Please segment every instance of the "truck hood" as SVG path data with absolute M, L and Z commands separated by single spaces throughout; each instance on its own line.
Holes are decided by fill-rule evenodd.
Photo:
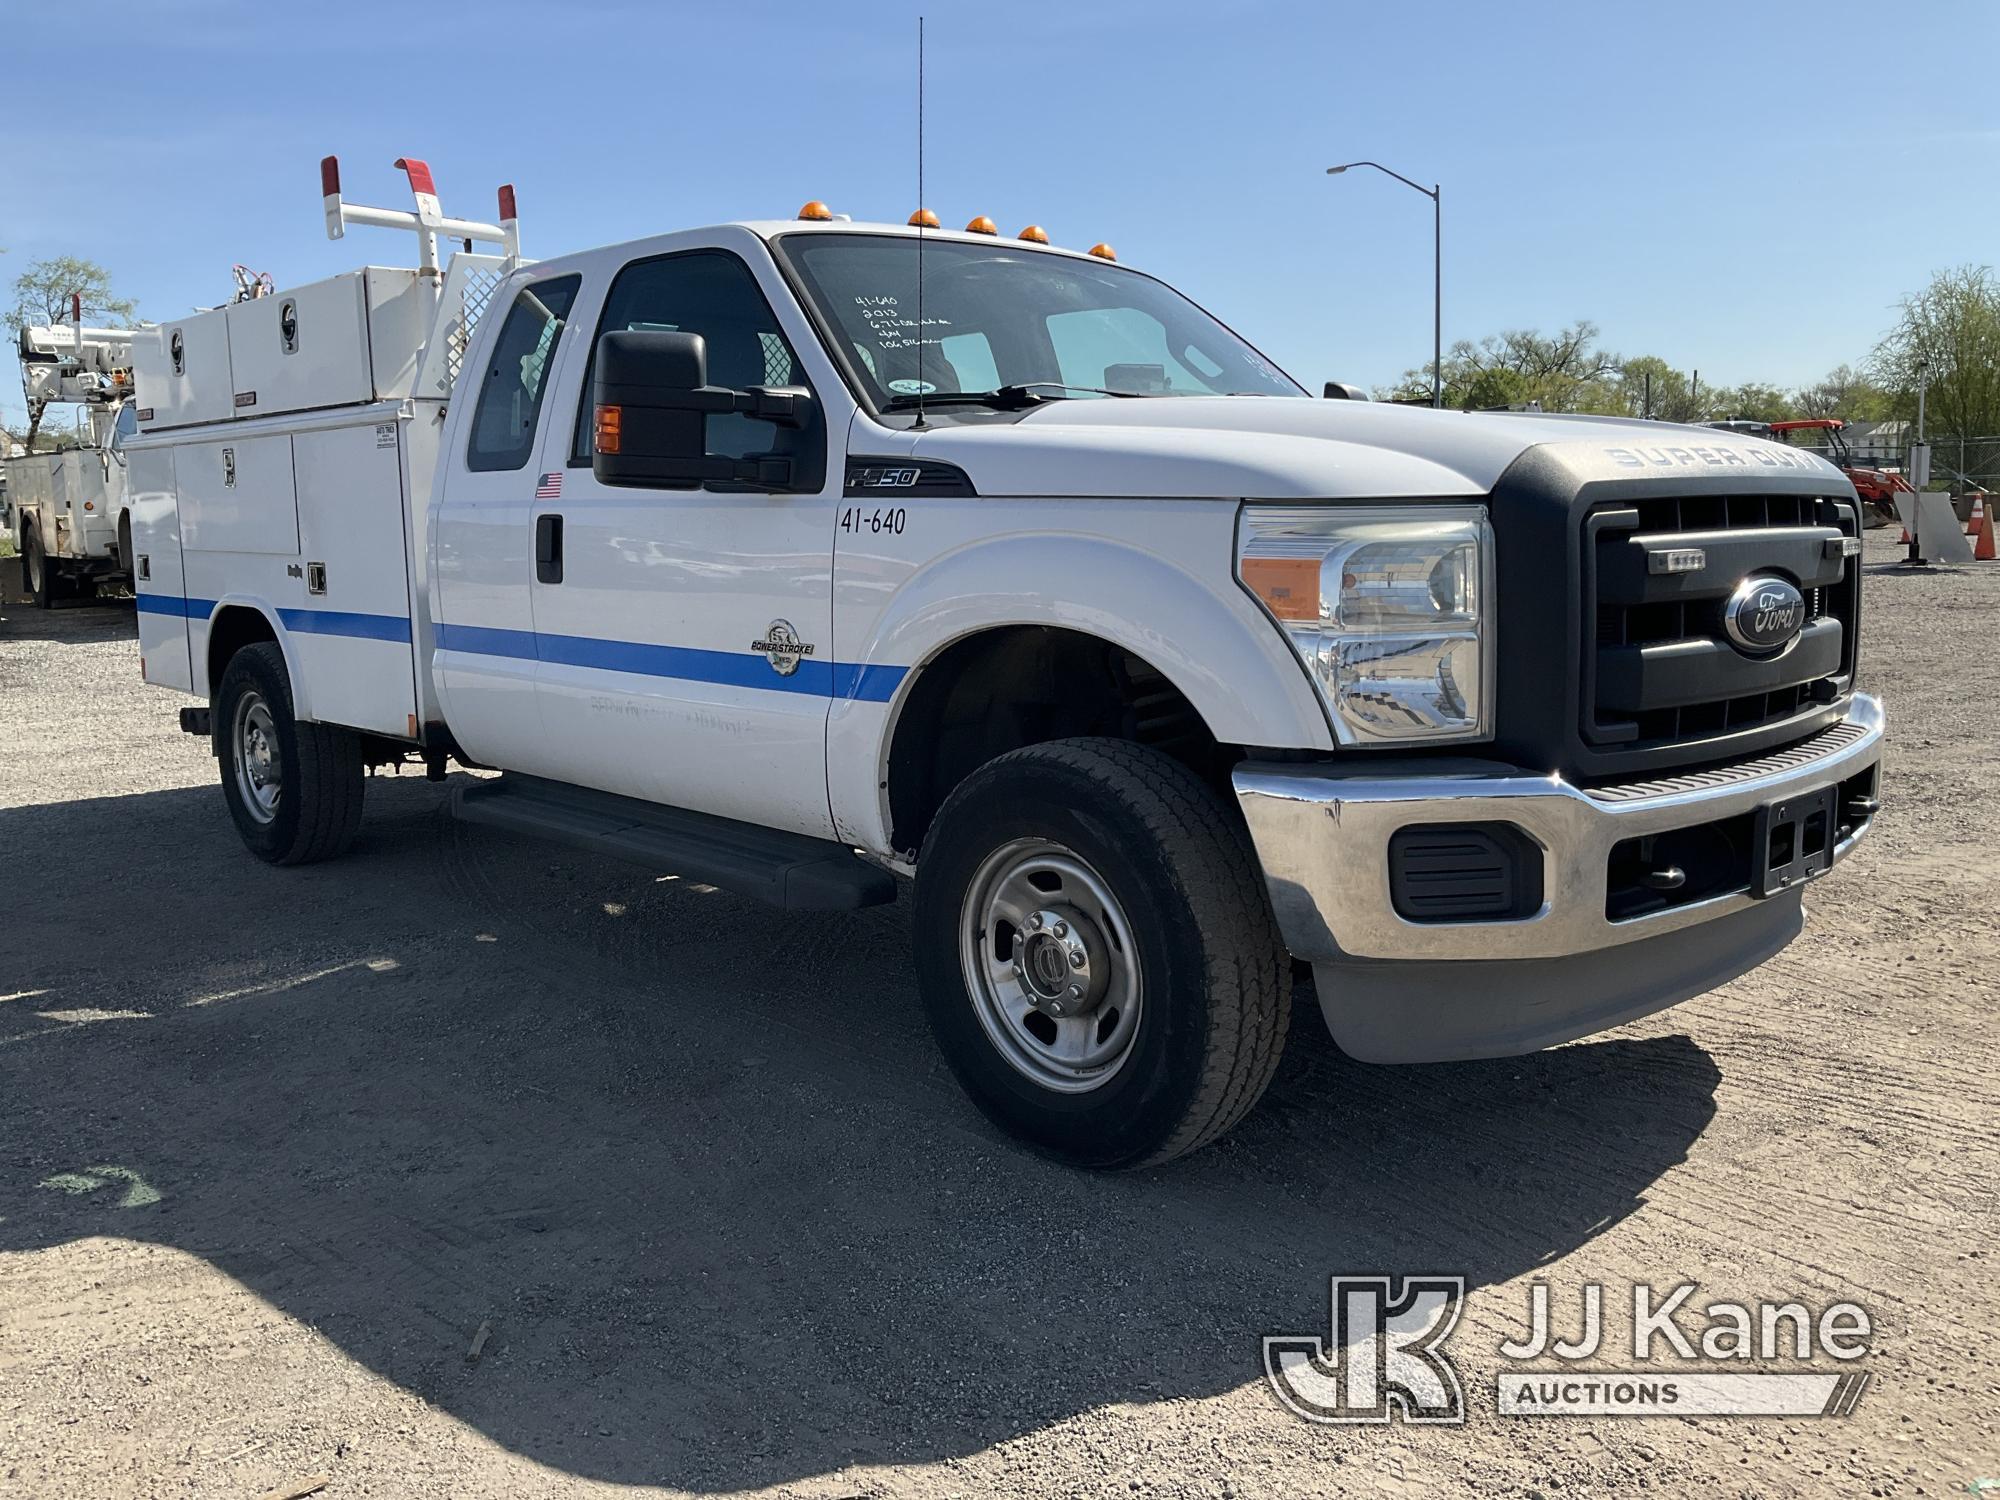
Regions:
M 1176 398 L 1051 401 L 1010 422 L 944 422 L 907 435 L 909 456 L 948 462 L 965 471 L 981 494 L 1286 499 L 1445 497 L 1484 495 L 1523 452 L 1541 445 L 1572 445 L 1635 474 L 1822 470 L 1835 485 L 1845 482 L 1837 469 L 1813 455 L 1773 442 L 1697 427 L 1599 417 L 1439 411 L 1384 403 L 1258 397 Z

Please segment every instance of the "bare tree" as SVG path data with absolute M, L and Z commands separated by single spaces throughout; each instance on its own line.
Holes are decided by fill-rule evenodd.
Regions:
M 1803 416 L 1817 418 L 1843 417 L 1853 420 L 1876 420 L 1886 415 L 1887 394 L 1865 373 L 1844 362 L 1812 385 L 1801 387 L 1794 395 L 1794 402 Z

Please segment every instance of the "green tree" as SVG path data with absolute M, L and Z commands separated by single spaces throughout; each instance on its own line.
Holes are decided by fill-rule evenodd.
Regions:
M 1874 374 L 1893 394 L 1897 415 L 1914 415 L 1916 389 L 1925 387 L 1928 434 L 1958 445 L 1961 470 L 1965 468 L 1965 451 L 1970 439 L 2000 434 L 2000 286 L 1989 267 L 1968 265 L 1935 273 L 1926 289 L 1902 301 L 1898 323 L 1875 349 Z
M 109 272 L 95 262 L 68 255 L 33 262 L 14 280 L 16 325 L 49 325 L 69 322 L 73 296 L 81 294 L 86 318 L 130 319 L 136 311 L 135 301 L 114 295 Z
M 1717 417 L 1765 422 L 1788 420 L 1799 414 L 1791 396 L 1781 388 L 1766 383 L 1751 381 L 1735 387 L 1718 388 L 1712 397 L 1704 398 L 1709 408 Z
M 1478 340 L 1459 340 L 1448 349 L 1443 362 L 1443 394 L 1446 407 L 1475 409 L 1536 404 L 1548 411 L 1599 410 L 1606 382 L 1620 361 L 1599 346 L 1597 325 L 1582 319 L 1551 336 L 1535 330 L 1513 329 Z M 1431 384 L 1430 368 L 1408 369 L 1387 394 L 1393 399 L 1427 399 Z
M 14 320 L 17 327 L 61 324 L 70 321 L 74 297 L 81 296 L 85 317 L 107 317 L 125 322 L 135 316 L 136 302 L 113 293 L 109 272 L 94 262 L 77 257 L 64 256 L 35 261 L 14 282 L 16 297 Z M 34 449 L 42 413 L 31 410 L 25 444 Z
M 1816 382 L 1795 392 L 1793 400 L 1800 416 L 1815 418 L 1839 417 L 1854 421 L 1875 421 L 1888 419 L 1891 414 L 1892 396 L 1864 372 L 1844 362 Z
M 1615 387 L 1616 411 L 1625 415 L 1675 422 L 1693 422 L 1705 419 L 1709 414 L 1707 397 L 1697 390 L 1691 377 L 1658 356 L 1644 355 L 1624 360 L 1620 366 Z

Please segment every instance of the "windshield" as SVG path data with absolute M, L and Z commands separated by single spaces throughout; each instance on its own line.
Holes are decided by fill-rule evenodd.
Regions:
M 1013 247 L 938 240 L 924 244 L 923 339 L 917 336 L 917 242 L 910 236 L 817 233 L 786 236 L 781 245 L 872 404 L 879 409 L 911 406 L 919 395 L 929 398 L 1028 387 L 1046 399 L 1110 394 L 1145 396 L 1216 395 L 1303 396 L 1301 388 L 1236 335 L 1162 282 L 1113 265 Z

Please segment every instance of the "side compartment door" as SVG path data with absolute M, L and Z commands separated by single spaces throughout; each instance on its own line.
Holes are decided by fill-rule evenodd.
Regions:
M 540 476 L 534 468 L 544 401 L 565 343 L 565 328 L 582 279 L 574 273 L 528 283 L 505 307 L 497 334 L 455 400 L 473 403 L 467 420 L 456 421 L 437 462 L 441 494 L 434 512 L 432 588 L 436 676 L 451 734 L 472 758 L 502 768 L 556 775 L 550 768 L 535 696 L 536 653 L 533 602 L 532 509 Z
M 299 669 L 311 683 L 313 718 L 395 737 L 417 737 L 399 421 L 301 430 L 292 440 L 306 602 L 302 609 L 281 612 Z
M 845 413 L 824 410 L 829 381 L 812 379 L 795 352 L 811 335 L 786 331 L 773 305 L 798 313 L 760 241 L 736 250 L 711 244 L 628 262 L 611 279 L 592 340 L 617 329 L 679 330 L 705 338 L 710 385 L 807 387 L 818 397 L 806 425 L 791 430 L 731 413 L 707 418 L 707 452 L 738 459 L 778 452 L 791 461 L 791 481 L 780 489 L 717 481 L 696 489 L 599 485 L 591 469 L 591 351 L 580 347 L 564 371 L 564 390 L 576 393 L 568 461 L 560 470 L 561 490 L 535 503 L 542 544 L 534 591 L 540 654 L 539 697 L 548 734 L 563 747 L 566 779 L 608 791 L 821 837 L 832 836 L 825 777 L 825 726 L 838 665 L 831 658 L 831 554 L 841 469 L 827 454 L 829 420 L 845 431 Z
M 127 452 L 127 475 L 132 523 L 132 584 L 135 593 L 143 681 L 157 685 L 193 692 L 178 512 L 175 492 L 173 447 L 161 445 Z

